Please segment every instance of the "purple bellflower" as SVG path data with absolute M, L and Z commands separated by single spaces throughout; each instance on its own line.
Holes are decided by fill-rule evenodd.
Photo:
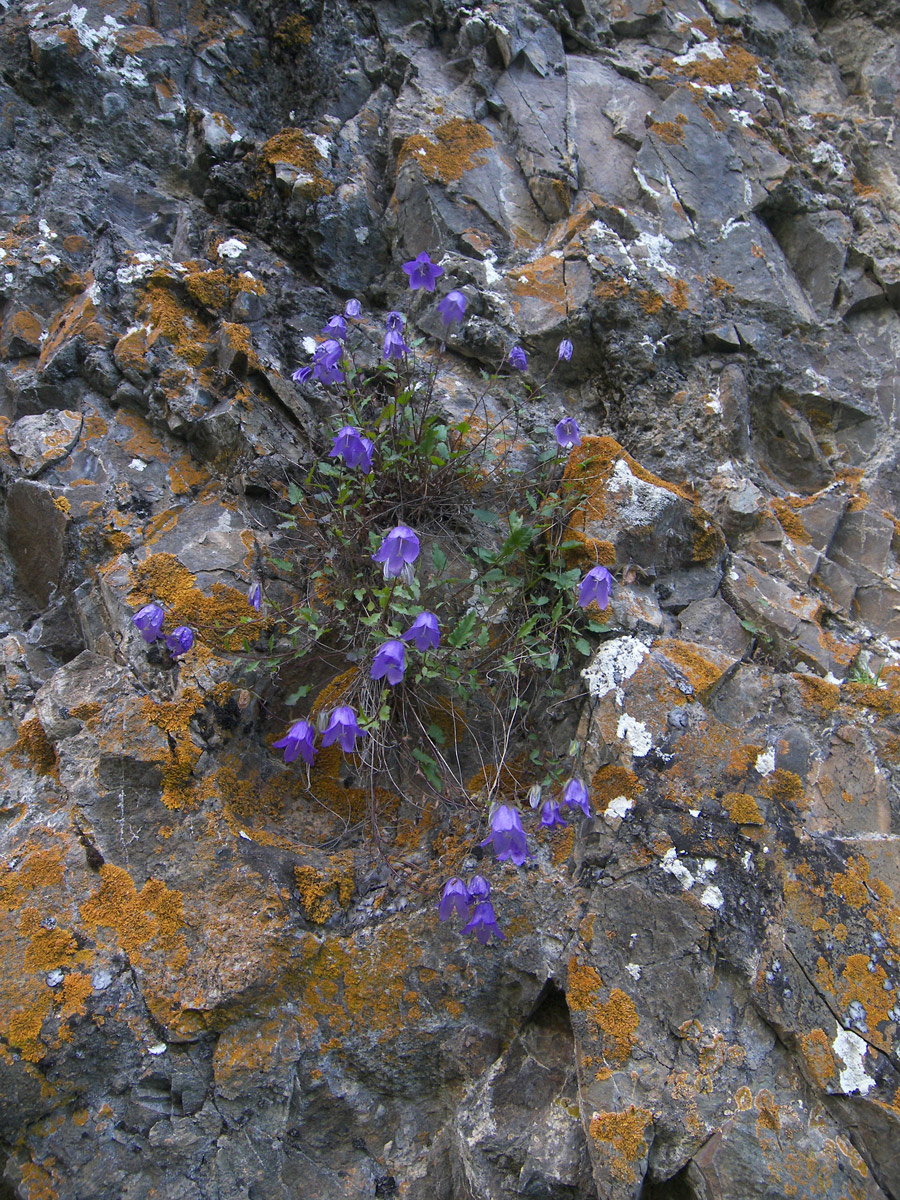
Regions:
M 405 666 L 405 646 L 401 640 L 391 640 L 384 643 L 377 651 L 370 671 L 371 679 L 377 679 L 386 678 L 389 686 L 395 686 L 403 680 Z
M 526 353 L 520 346 L 516 345 L 510 351 L 508 355 L 508 361 L 511 367 L 517 370 L 525 371 L 528 365 Z
M 344 316 L 349 319 L 357 319 L 361 317 L 361 305 L 358 299 L 352 298 L 346 302 L 344 310 Z
M 510 806 L 500 805 L 494 812 L 491 819 L 491 834 L 479 845 L 484 846 L 492 842 L 496 856 L 501 862 L 511 858 L 515 866 L 521 866 L 530 855 L 528 851 L 526 838 L 518 812 Z
M 300 755 L 308 765 L 312 766 L 316 752 L 314 745 L 315 730 L 312 724 L 305 720 L 299 720 L 292 725 L 285 737 L 273 743 L 273 748 L 284 748 L 284 762 L 290 764 Z
M 403 314 L 396 310 L 390 310 L 387 315 L 385 325 L 387 330 L 392 331 L 401 331 L 404 324 L 404 319 Z
M 372 441 L 362 436 L 354 426 L 345 426 L 336 435 L 332 448 L 329 452 L 329 457 L 341 457 L 347 466 L 353 469 L 361 466 L 363 474 L 368 475 L 372 469 L 372 455 L 374 448 Z
M 151 602 L 140 609 L 132 618 L 133 623 L 138 629 L 144 641 L 151 645 L 160 637 L 165 618 L 164 610 L 157 602 Z
M 338 366 L 343 353 L 340 341 L 333 339 L 328 339 L 318 345 L 314 353 L 314 358 L 312 370 L 315 379 L 324 384 L 340 383 L 344 381 L 344 375 Z
M 329 320 L 321 332 L 328 338 L 332 338 L 344 340 L 346 336 L 346 321 L 342 315 L 334 315 Z
M 574 350 L 573 342 L 569 339 L 563 339 L 560 343 L 558 349 L 558 361 L 571 361 Z
M 612 577 L 609 571 L 604 566 L 598 566 L 593 568 L 586 574 L 579 587 L 578 603 L 582 608 L 586 608 L 594 601 L 600 609 L 605 609 L 609 603 L 612 583 Z
M 482 875 L 476 874 L 470 880 L 468 886 L 468 894 L 470 903 L 475 903 L 487 899 L 490 893 L 490 884 Z
M 382 563 L 385 578 L 400 576 L 405 565 L 415 563 L 420 551 L 420 543 L 416 534 L 406 526 L 398 525 L 385 536 L 380 547 L 372 557 L 375 562 Z
M 462 929 L 462 933 L 473 932 L 481 945 L 486 945 L 492 933 L 497 939 L 506 940 L 497 923 L 493 907 L 490 901 L 484 901 L 475 905 L 470 921 Z
M 258 612 L 260 612 L 262 596 L 260 583 L 256 580 L 249 590 L 248 595 L 248 601 L 253 608 Z
M 391 359 L 400 359 L 410 350 L 403 338 L 402 333 L 398 330 L 392 329 L 388 329 L 385 335 L 383 349 L 383 360 L 388 361 Z
M 568 823 L 561 818 L 559 806 L 558 802 L 551 800 L 547 800 L 542 807 L 541 816 L 541 825 L 551 829 L 555 826 L 566 827 Z
M 175 628 L 165 639 L 166 646 L 174 659 L 186 653 L 191 649 L 194 643 L 194 634 L 190 628 L 182 625 Z
M 462 292 L 455 290 L 448 293 L 439 303 L 438 307 L 443 323 L 448 326 L 456 322 L 462 322 L 466 309 L 466 298 Z
M 344 753 L 352 753 L 355 748 L 356 739 L 366 737 L 366 731 L 359 727 L 356 714 L 351 706 L 339 706 L 332 711 L 326 728 L 322 736 L 322 744 L 325 748 L 337 741 Z
M 575 418 L 569 417 L 559 421 L 555 427 L 555 434 L 558 445 L 563 449 L 570 449 L 581 444 L 580 428 Z
M 573 777 L 566 784 L 563 791 L 563 801 L 567 806 L 580 808 L 586 817 L 590 817 L 591 813 L 587 788 L 583 782 Z
M 403 641 L 412 642 L 421 653 L 431 649 L 437 649 L 440 641 L 439 623 L 435 614 L 429 611 L 423 611 L 417 616 L 408 630 L 402 636 Z
M 298 368 L 291 376 L 293 381 L 300 384 L 305 383 L 313 376 L 313 368 L 310 366 Z
M 462 880 L 457 877 L 453 877 L 445 884 L 439 907 L 439 916 L 441 921 L 446 921 L 455 912 L 464 919 L 468 914 L 469 902 L 469 892 Z
M 443 268 L 438 265 L 432 263 L 429 256 L 426 252 L 422 252 L 415 259 L 403 264 L 403 269 L 409 277 L 411 290 L 417 290 L 421 288 L 428 292 L 434 292 L 436 280 L 445 273 Z

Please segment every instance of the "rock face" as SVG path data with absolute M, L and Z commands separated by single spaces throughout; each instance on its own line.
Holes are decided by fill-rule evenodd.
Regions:
M 565 0 L 194 3 L 48 0 L 0 6 L 0 481 L 4 498 L 0 628 L 0 1195 L 27 1200 L 298 1200 L 345 1197 L 712 1200 L 900 1198 L 900 571 L 898 567 L 900 278 L 897 113 L 900 8 L 851 0 Z M 543 379 L 564 336 L 577 348 L 522 419 L 535 428 L 574 415 L 586 436 L 566 469 L 585 489 L 570 529 L 578 565 L 607 564 L 616 578 L 608 624 L 567 704 L 587 772 L 592 816 L 552 831 L 530 825 L 531 860 L 492 866 L 497 913 L 507 939 L 484 947 L 436 918 L 440 883 L 479 866 L 486 813 L 475 802 L 400 806 L 385 816 L 378 846 L 367 833 L 366 794 L 338 756 L 320 758 L 308 784 L 271 749 L 290 689 L 252 665 L 242 643 L 262 630 L 246 592 L 279 549 L 278 507 L 324 449 L 333 407 L 323 390 L 290 381 L 309 337 L 354 294 L 380 335 L 382 314 L 409 301 L 399 264 L 427 250 L 470 305 L 439 376 L 448 408 L 459 412 L 515 341 Z M 130 614 L 153 599 L 202 636 L 179 662 L 140 640 Z M 434 297 L 417 295 L 409 324 L 440 334 Z

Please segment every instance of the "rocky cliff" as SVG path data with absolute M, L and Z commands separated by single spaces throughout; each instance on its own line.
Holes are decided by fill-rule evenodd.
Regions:
M 900 792 L 900 376 L 900 155 L 895 140 L 900 80 L 900 8 L 891 0 L 500 0 L 496 3 L 322 0 L 0 0 L 0 470 L 4 497 L 0 661 L 0 1196 L 32 1200 L 284 1200 L 402 1195 L 411 1199 L 884 1200 L 900 1197 Z M 481 376 L 517 341 L 542 379 L 567 336 L 576 352 L 556 367 L 538 407 L 514 380 L 525 424 L 578 418 L 590 479 L 578 535 L 615 576 L 612 610 L 565 711 L 583 752 L 592 816 L 557 830 L 528 825 L 531 860 L 489 864 L 482 773 L 467 798 L 393 798 L 373 839 L 368 797 L 338 756 L 306 776 L 271 747 L 290 717 L 286 684 L 247 661 L 248 586 L 278 589 L 279 524 L 293 484 L 327 451 L 328 389 L 291 381 L 311 335 L 353 295 L 376 325 L 409 298 L 400 264 L 426 250 L 470 303 L 439 378 L 440 399 L 458 413 L 475 403 Z M 504 941 L 482 946 L 436 915 L 442 881 L 490 864 Z M 143 642 L 130 617 L 151 600 L 199 635 L 178 661 Z M 413 303 L 409 328 L 440 335 L 433 297 Z

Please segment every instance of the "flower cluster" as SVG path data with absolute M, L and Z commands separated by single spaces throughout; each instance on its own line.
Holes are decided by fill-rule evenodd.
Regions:
M 162 637 L 165 620 L 165 614 L 162 606 L 155 602 L 151 602 L 141 608 L 132 617 L 132 621 L 147 644 L 152 644 Z M 165 644 L 173 659 L 177 658 L 188 652 L 194 644 L 194 633 L 189 627 L 180 624 L 165 637 Z
M 337 742 L 346 754 L 354 753 L 357 740 L 367 736 L 366 730 L 360 727 L 355 710 L 349 706 L 338 706 L 322 720 L 321 745 L 327 747 Z M 273 747 L 284 750 L 284 762 L 289 765 L 300 755 L 308 765 L 312 767 L 317 751 L 315 744 L 316 728 L 308 721 L 304 719 L 294 723 L 283 738 L 273 743 Z
M 440 921 L 446 921 L 455 912 L 460 916 L 469 919 L 462 929 L 462 933 L 474 933 L 481 945 L 486 945 L 492 933 L 496 939 L 505 940 L 505 936 L 498 926 L 493 906 L 488 897 L 490 893 L 490 885 L 482 875 L 475 875 L 470 880 L 468 886 L 458 877 L 450 878 L 445 885 L 439 907 Z

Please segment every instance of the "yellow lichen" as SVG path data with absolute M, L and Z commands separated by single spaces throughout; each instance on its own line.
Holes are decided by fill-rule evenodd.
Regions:
M 722 798 L 722 805 L 736 824 L 751 825 L 760 825 L 764 824 L 763 816 L 754 797 L 748 793 L 728 792 Z
M 421 134 L 416 134 L 404 140 L 398 155 L 398 168 L 409 162 L 416 162 L 427 178 L 444 183 L 459 179 L 467 171 L 487 163 L 488 159 L 482 152 L 493 146 L 493 138 L 484 126 L 470 120 L 454 118 L 433 130 L 434 141 Z
M 835 1062 L 831 1045 L 825 1032 L 819 1028 L 814 1028 L 809 1033 L 800 1035 L 800 1044 L 805 1064 L 815 1083 L 821 1088 L 825 1089 L 836 1074 Z
M 652 1113 L 648 1110 L 631 1105 L 625 1112 L 603 1112 L 595 1114 L 590 1123 L 590 1135 L 596 1142 L 610 1148 L 603 1153 L 608 1156 L 609 1170 L 614 1179 L 633 1184 L 636 1178 L 635 1163 L 647 1153 L 647 1143 L 644 1134 L 652 1119 Z

